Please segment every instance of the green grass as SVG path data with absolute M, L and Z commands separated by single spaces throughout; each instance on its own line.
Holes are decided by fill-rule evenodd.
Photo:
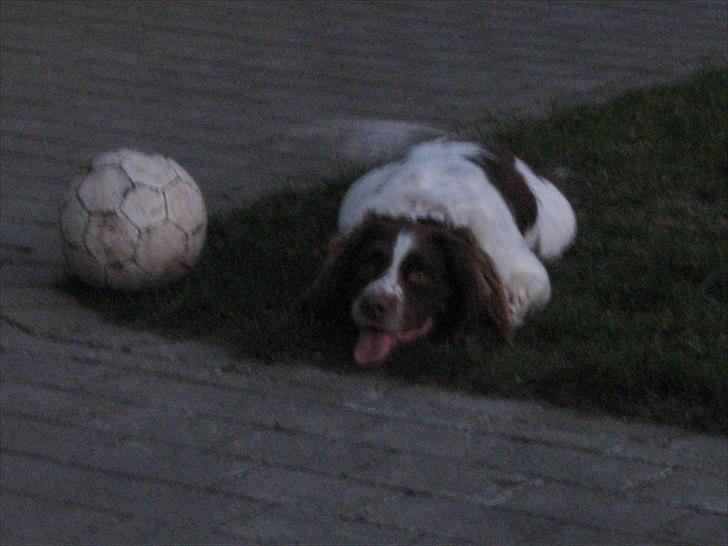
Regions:
M 544 119 L 524 121 L 496 131 L 495 138 L 532 163 L 542 167 L 567 166 L 573 173 L 561 184 L 576 209 L 580 228 L 575 245 L 560 262 L 549 266 L 554 289 L 552 303 L 517 332 L 514 346 L 491 344 L 461 347 L 427 341 L 399 350 L 382 370 L 360 372 L 351 362 L 353 335 L 325 332 L 298 314 L 297 298 L 320 266 L 327 242 L 333 233 L 338 202 L 350 181 L 331 184 L 322 189 L 277 195 L 210 222 L 207 246 L 197 268 L 182 282 L 157 292 L 138 295 L 107 294 L 70 283 L 69 289 L 82 301 L 113 320 L 180 338 L 201 338 L 226 345 L 236 353 L 266 361 L 304 360 L 344 373 L 375 373 L 492 395 L 535 397 L 560 405 L 648 419 L 709 432 L 728 433 L 728 355 L 726 303 L 727 166 L 728 70 L 710 70 L 672 86 L 630 93 L 604 104 L 555 110 Z

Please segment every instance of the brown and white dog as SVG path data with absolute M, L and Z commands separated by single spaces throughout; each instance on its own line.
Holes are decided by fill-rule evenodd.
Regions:
M 509 341 L 528 312 L 548 302 L 551 292 L 549 276 L 541 260 L 556 259 L 573 241 L 577 225 L 571 205 L 550 180 L 498 147 L 441 138 L 413 146 L 403 159 L 373 169 L 354 183 L 342 201 L 338 221 L 339 233 L 331 245 L 327 262 L 306 295 L 307 305 L 320 317 L 338 321 L 352 321 L 360 331 L 353 358 L 361 367 L 381 364 L 398 345 L 416 340 L 431 333 L 470 336 L 487 326 Z

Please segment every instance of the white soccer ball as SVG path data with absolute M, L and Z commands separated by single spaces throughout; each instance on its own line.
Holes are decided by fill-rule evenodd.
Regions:
M 159 155 L 124 149 L 101 154 L 94 160 L 90 171 L 74 180 L 60 209 L 59 222 L 66 265 L 70 272 L 89 284 L 126 291 L 151 288 L 181 277 L 195 264 L 204 243 L 207 223 L 205 206 L 200 190 L 190 175 L 173 160 Z

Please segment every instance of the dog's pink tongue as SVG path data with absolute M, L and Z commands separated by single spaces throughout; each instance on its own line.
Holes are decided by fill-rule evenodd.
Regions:
M 433 328 L 433 320 L 428 318 L 422 325 L 417 328 L 410 330 L 401 332 L 385 331 L 362 331 L 359 336 L 354 352 L 354 358 L 357 364 L 363 367 L 367 367 L 377 365 L 382 363 L 397 345 L 409 343 L 418 339 L 428 334 Z
M 369 331 L 362 331 L 357 342 L 354 352 L 354 359 L 358 365 L 366 367 L 376 365 L 382 363 L 387 357 L 397 344 L 396 335 L 391 332 Z

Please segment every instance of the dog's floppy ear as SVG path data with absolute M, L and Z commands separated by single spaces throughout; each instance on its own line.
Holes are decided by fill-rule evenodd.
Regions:
M 311 286 L 307 288 L 301 298 L 304 311 L 312 314 L 314 318 L 321 320 L 340 320 L 349 314 L 348 299 L 351 288 L 350 283 L 354 260 L 364 236 L 364 229 L 360 228 L 348 233 L 336 236 L 329 245 L 326 261 Z
M 451 321 L 453 329 L 465 334 L 486 326 L 490 326 L 504 341 L 512 342 L 514 327 L 509 315 L 505 290 L 491 260 L 480 248 L 470 229 L 457 229 L 443 230 L 440 240 L 445 256 L 450 278 L 455 288 L 455 292 L 451 306 Z

